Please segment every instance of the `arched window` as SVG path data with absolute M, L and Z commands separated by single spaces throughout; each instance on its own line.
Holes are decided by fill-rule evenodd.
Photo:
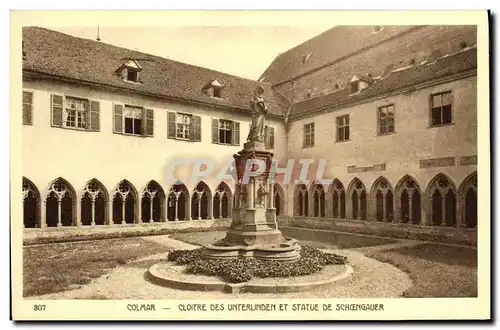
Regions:
M 46 196 L 46 221 L 48 227 L 69 226 L 74 226 L 76 217 L 76 195 L 74 190 L 70 184 L 65 180 L 61 178 L 57 178 L 51 185 Z
M 374 182 L 371 193 L 373 205 L 375 206 L 375 217 L 377 221 L 382 221 L 393 222 L 393 193 L 392 188 L 390 184 L 386 178 L 380 177 Z
M 332 201 L 332 214 L 333 218 L 338 218 L 343 219 L 346 217 L 345 198 L 345 190 L 343 184 L 336 178 L 332 183 L 331 188 L 330 186 L 331 191 Z
M 188 220 L 189 218 L 187 213 L 189 206 L 189 194 L 187 188 L 182 184 L 175 184 L 170 190 L 168 198 L 168 205 L 167 216 L 169 221 Z
M 137 207 L 136 209 L 137 194 L 135 189 L 131 183 L 126 180 L 122 180 L 118 185 L 113 194 L 113 224 L 132 224 L 136 222 L 137 216 Z
M 214 218 L 229 218 L 231 213 L 231 208 L 230 201 L 232 201 L 232 195 L 231 191 L 229 187 L 226 183 L 222 182 L 217 188 L 214 194 L 213 208 L 214 212 Z
M 478 173 L 474 172 L 467 177 L 462 183 L 459 188 L 459 192 L 461 207 L 461 226 L 469 228 L 477 228 L 477 174 Z
M 298 216 L 308 216 L 308 194 L 306 186 L 304 184 L 300 184 L 296 186 L 294 200 L 295 210 L 295 214 Z
M 86 185 L 84 189 L 81 201 L 81 222 L 83 226 L 96 225 L 104 225 L 107 223 L 108 195 L 104 185 L 96 179 L 91 179 Z
M 25 228 L 37 228 L 41 227 L 40 222 L 40 195 L 38 190 L 34 184 L 29 180 L 23 177 L 22 187 L 23 199 L 23 223 Z
M 200 181 L 197 185 L 193 191 L 191 198 L 191 213 L 192 219 L 202 220 L 203 219 L 209 219 L 209 210 L 212 199 L 210 190 L 206 183 Z
M 313 216 L 316 217 L 324 217 L 325 215 L 325 195 L 323 186 L 319 184 L 314 184 L 311 188 L 311 193 L 313 200 Z
M 274 191 L 274 206 L 276 210 L 276 214 L 277 216 L 284 215 L 283 213 L 284 205 L 284 193 L 283 189 L 279 184 L 275 183 L 273 191 Z
M 443 174 L 438 174 L 429 184 L 427 190 L 427 194 L 430 204 L 430 216 L 431 224 L 437 226 L 456 226 L 456 194 L 455 187 L 451 180 Z
M 362 182 L 358 178 L 354 178 L 351 182 L 349 190 L 350 194 L 349 194 L 351 201 L 351 218 L 355 220 L 366 220 L 367 210 L 366 188 Z
M 407 175 L 402 178 L 398 184 L 396 188 L 396 192 L 399 199 L 399 221 L 402 223 L 420 224 L 421 220 L 421 195 L 419 186 L 415 179 Z
M 142 222 L 160 222 L 164 220 L 164 207 L 165 195 L 163 190 L 161 186 L 155 181 L 153 180 L 148 183 L 142 194 L 141 207 L 141 212 Z

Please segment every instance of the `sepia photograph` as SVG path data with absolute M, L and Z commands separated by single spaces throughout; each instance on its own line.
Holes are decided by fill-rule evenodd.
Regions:
M 304 21 L 293 19 L 302 13 L 256 12 L 195 13 L 73 12 L 57 24 L 64 13 L 12 13 L 12 57 L 20 67 L 12 72 L 12 151 L 11 192 L 13 319 L 235 319 L 244 315 L 245 319 L 410 319 L 459 317 L 487 320 L 490 316 L 489 74 L 488 15 L 487 11 L 444 13 L 441 25 L 436 12 L 422 13 L 303 13 Z M 78 23 L 95 14 L 95 22 Z

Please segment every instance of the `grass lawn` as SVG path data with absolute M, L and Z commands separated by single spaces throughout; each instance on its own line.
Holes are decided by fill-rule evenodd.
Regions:
M 369 257 L 374 258 L 380 261 L 390 263 L 408 273 L 413 282 L 413 286 L 405 293 L 405 297 L 477 297 L 477 251 L 469 248 L 444 246 L 442 245 L 426 243 L 412 247 L 400 248 L 382 251 L 370 251 L 369 248 L 362 252 Z
M 124 239 L 101 240 L 83 242 L 50 244 L 24 247 L 23 260 L 24 297 L 40 295 L 72 289 L 78 286 L 89 283 L 92 279 L 100 277 L 114 267 L 121 265 L 139 266 L 134 263 L 135 259 L 153 254 L 170 251 L 168 247 L 138 238 L 122 238 Z

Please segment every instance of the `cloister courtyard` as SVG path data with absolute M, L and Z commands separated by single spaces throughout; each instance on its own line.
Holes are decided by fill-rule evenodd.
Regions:
M 166 259 L 169 251 L 181 249 L 192 249 L 221 239 L 226 231 L 217 227 L 210 230 L 151 235 L 147 232 L 131 235 L 104 235 L 73 241 L 64 235 L 41 238 L 40 233 L 32 240 L 26 239 L 23 252 L 23 264 L 24 296 L 28 299 L 154 299 L 275 298 L 280 297 L 299 298 L 440 297 L 477 297 L 477 251 L 476 246 L 385 237 L 355 233 L 293 227 L 282 227 L 283 234 L 297 239 L 301 245 L 306 245 L 346 256 L 354 271 L 351 278 L 341 283 L 335 283 L 326 289 L 303 292 L 276 294 L 268 293 L 264 294 L 246 293 L 230 294 L 219 292 L 186 291 L 157 286 L 149 281 L 147 275 L 149 267 Z

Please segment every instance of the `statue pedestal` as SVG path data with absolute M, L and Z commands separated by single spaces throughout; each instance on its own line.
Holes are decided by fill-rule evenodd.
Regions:
M 224 239 L 213 244 L 204 246 L 204 257 L 214 259 L 222 259 L 235 258 L 243 256 L 269 260 L 295 261 L 300 257 L 300 247 L 294 239 L 288 239 L 284 238 L 278 228 L 276 220 L 276 210 L 273 205 L 273 184 L 268 183 L 269 172 L 273 154 L 264 149 L 264 144 L 260 142 L 249 142 L 244 144 L 244 149 L 234 156 L 235 158 L 238 181 L 235 192 L 235 202 L 233 206 L 233 216 L 231 225 Z M 245 171 L 255 172 L 258 165 L 249 163 L 249 161 L 261 160 L 265 165 L 265 169 L 256 176 L 245 175 Z

